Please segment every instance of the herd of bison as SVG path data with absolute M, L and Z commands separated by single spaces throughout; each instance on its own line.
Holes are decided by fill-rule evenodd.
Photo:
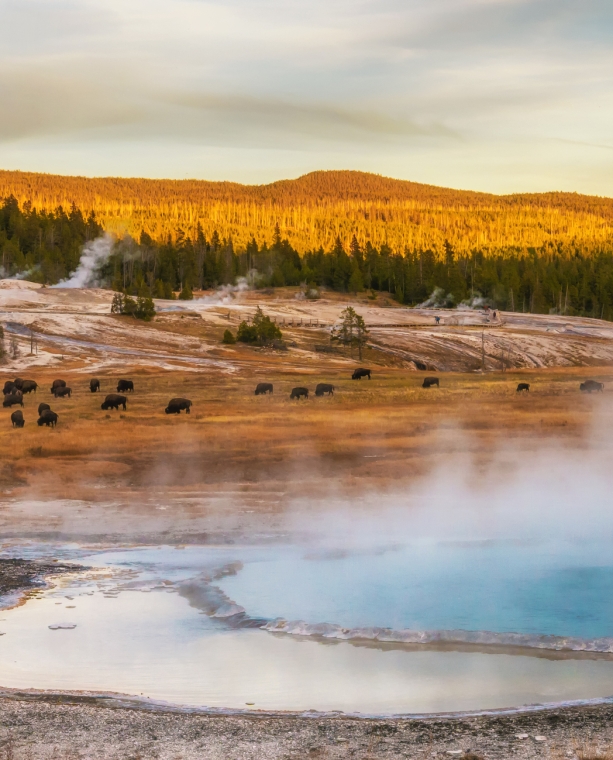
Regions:
M 18 378 L 12 381 L 6 381 L 3 390 L 4 398 L 3 407 L 8 408 L 17 405 L 24 407 L 24 395 L 37 391 L 39 386 L 35 381 Z M 134 384 L 132 380 L 120 379 L 117 384 L 117 392 L 108 394 L 101 406 L 101 410 L 120 409 L 127 410 L 127 397 L 121 393 L 134 392 Z M 56 427 L 59 415 L 46 403 L 39 403 L 37 426 Z M 193 401 L 185 398 L 172 398 L 165 409 L 165 414 L 180 414 L 183 410 L 189 415 Z M 55 399 L 71 396 L 72 390 L 64 380 L 58 379 L 53 381 L 50 391 Z M 580 391 L 589 393 L 594 392 L 603 392 L 604 384 L 593 380 L 588 380 L 580 384 Z M 328 383 L 319 383 L 315 390 L 315 396 L 334 395 L 335 386 Z M 292 389 L 290 399 L 309 398 L 309 390 L 305 387 L 299 386 Z M 20 409 L 11 413 L 12 426 L 22 428 L 26 422 Z M 359 368 L 352 373 L 352 380 L 371 379 L 371 369 Z M 259 383 L 255 390 L 255 396 L 273 393 L 273 383 Z M 440 387 L 439 377 L 424 377 L 421 388 Z M 92 393 L 99 392 L 101 388 L 100 380 L 95 378 L 89 381 L 89 388 Z M 530 384 L 523 382 L 517 385 L 516 392 L 529 392 Z

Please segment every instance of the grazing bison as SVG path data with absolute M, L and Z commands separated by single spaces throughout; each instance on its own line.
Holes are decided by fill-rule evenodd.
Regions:
M 100 391 L 100 380 L 98 379 L 91 379 L 89 384 L 90 390 L 92 393 Z
M 125 396 L 116 394 L 110 394 L 106 396 L 105 401 L 101 405 L 102 410 L 114 409 L 118 410 L 120 405 L 121 407 L 122 405 L 124 412 L 126 409 L 127 398 Z
M 56 388 L 61 387 L 66 387 L 66 383 L 64 380 L 58 379 L 53 381 L 50 391 L 53 395 L 54 393 Z
M 7 408 L 12 406 L 18 404 L 22 407 L 24 406 L 23 401 L 23 397 L 21 393 L 17 393 L 5 396 L 3 403 L 3 407 Z
M 519 383 L 516 388 L 516 392 L 522 392 L 524 391 L 529 392 L 530 388 L 530 384 L 526 383 Z
M 602 392 L 605 384 L 592 380 L 588 380 L 580 384 L 580 391 L 590 393 L 595 391 L 598 392 Z
M 255 395 L 272 394 L 273 392 L 273 383 L 259 383 L 256 387 L 255 391 Z
M 23 394 L 27 394 L 32 392 L 36 392 L 38 386 L 36 382 L 32 380 L 24 380 L 21 386 L 21 390 Z
M 13 381 L 6 381 L 4 385 L 3 392 L 4 395 L 8 395 L 13 393 L 16 390 L 18 390 L 16 385 L 15 385 Z
M 320 383 L 316 386 L 315 395 L 318 396 L 322 396 L 325 394 L 334 395 L 334 391 L 335 387 L 331 384 L 325 383 Z
M 184 409 L 188 415 L 190 412 L 190 408 L 192 404 L 191 400 L 183 398 L 174 398 L 169 401 L 168 405 L 165 410 L 165 414 L 179 414 Z
M 58 415 L 54 412 L 50 410 L 45 410 L 42 414 L 37 421 L 38 426 L 46 425 L 48 427 L 55 427 L 57 423 L 58 419 Z
M 423 379 L 422 387 L 425 388 L 429 388 L 433 386 L 441 387 L 439 385 L 439 378 L 435 377 L 427 377 Z
M 38 415 L 41 416 L 44 411 L 49 410 L 51 409 L 48 403 L 40 403 L 38 407 Z
M 369 381 L 371 378 L 371 370 L 366 368 L 357 368 L 352 375 L 352 380 L 361 380 L 362 377 L 368 377 Z
M 290 395 L 290 399 L 300 399 L 302 396 L 308 399 L 309 393 L 308 389 L 304 387 L 297 387 L 292 390 Z
M 118 393 L 127 391 L 132 392 L 134 391 L 134 385 L 132 380 L 120 379 L 117 385 L 117 391 Z
M 11 413 L 11 418 L 12 426 L 14 427 L 23 428 L 25 423 L 24 416 L 23 418 L 23 413 L 21 410 L 17 410 Z
M 59 387 L 55 388 L 53 394 L 55 398 L 71 397 L 71 388 L 67 386 L 62 386 L 64 387 Z

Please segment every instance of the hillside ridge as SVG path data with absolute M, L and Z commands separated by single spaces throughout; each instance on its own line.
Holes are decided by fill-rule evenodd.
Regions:
M 178 236 L 180 229 L 186 236 L 195 237 L 199 224 L 207 237 L 215 231 L 243 248 L 253 236 L 260 242 L 271 241 L 276 223 L 299 251 L 331 246 L 338 235 L 345 244 L 355 235 L 361 243 L 388 244 L 395 250 L 424 247 L 440 249 L 447 239 L 459 250 L 541 246 L 550 242 L 589 241 L 591 245 L 610 241 L 613 235 L 613 199 L 567 192 L 525 193 L 502 195 L 441 187 L 351 170 L 314 171 L 294 179 L 284 179 L 258 186 L 222 181 L 71 176 L 0 170 L 0 199 L 13 194 L 21 205 L 29 201 L 38 210 L 51 211 L 62 205 L 67 210 L 73 203 L 86 214 L 93 212 L 106 229 L 138 235 L 143 230 L 156 239 Z

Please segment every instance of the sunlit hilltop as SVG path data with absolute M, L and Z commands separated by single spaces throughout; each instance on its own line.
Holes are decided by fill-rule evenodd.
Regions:
M 14 195 L 21 205 L 30 201 L 35 208 L 49 211 L 74 204 L 87 214 L 92 210 L 105 228 L 137 235 L 143 230 L 154 238 L 176 237 L 181 229 L 187 237 L 194 237 L 199 224 L 207 238 L 216 230 L 221 237 L 231 238 L 237 248 L 244 248 L 253 236 L 260 242 L 271 242 L 276 223 L 298 252 L 331 247 L 338 235 L 346 245 L 354 234 L 362 245 L 369 241 L 376 247 L 386 243 L 394 250 L 433 248 L 441 251 L 445 240 L 449 240 L 457 251 L 537 248 L 551 242 L 597 250 L 610 241 L 613 231 L 613 199 L 567 193 L 519 194 L 502 196 L 443 188 L 353 171 L 322 171 L 266 185 L 243 185 L 235 183 L 194 180 L 158 180 L 127 178 L 87 178 L 0 170 L 0 197 Z

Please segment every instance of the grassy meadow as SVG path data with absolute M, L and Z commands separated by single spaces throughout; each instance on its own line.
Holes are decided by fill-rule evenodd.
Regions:
M 372 380 L 351 381 L 349 370 L 301 371 L 280 368 L 266 373 L 253 367 L 240 373 L 125 371 L 120 375 L 134 380 L 136 390 L 128 395 L 127 411 L 102 411 L 100 405 L 107 393 L 114 392 L 119 374 L 101 375 L 102 393 L 91 394 L 86 374 L 68 371 L 34 375 L 40 386 L 38 393 L 25 396 L 25 428 L 12 429 L 9 409 L 3 410 L 4 423 L 0 425 L 0 444 L 4 453 L 0 477 L 5 492 L 33 491 L 43 496 L 109 498 L 113 489 L 132 488 L 175 489 L 226 488 L 231 485 L 256 484 L 310 492 L 340 481 L 348 488 L 381 488 L 422 474 L 449 455 L 468 452 L 479 462 L 512 442 L 524 452 L 536 451 L 549 439 L 566 446 L 584 446 L 595 422 L 602 422 L 610 413 L 608 384 L 613 370 L 568 369 L 481 374 L 440 373 L 441 388 L 421 389 L 423 374 L 395 368 L 375 369 Z M 44 400 L 60 415 L 56 429 L 36 426 L 37 406 Z M 170 397 L 189 397 L 193 403 L 192 414 L 166 415 L 164 409 Z M 48 389 L 56 376 L 62 376 L 73 389 L 72 399 L 53 399 Z M 589 395 L 579 393 L 579 383 L 588 376 L 605 381 L 605 393 Z M 336 385 L 335 396 L 316 398 L 313 392 L 318 381 Z M 312 394 L 308 400 L 291 401 L 288 394 L 295 385 L 306 385 Z M 262 380 L 275 383 L 273 396 L 254 396 L 255 385 Z M 517 394 L 517 382 L 531 382 L 531 393 Z

